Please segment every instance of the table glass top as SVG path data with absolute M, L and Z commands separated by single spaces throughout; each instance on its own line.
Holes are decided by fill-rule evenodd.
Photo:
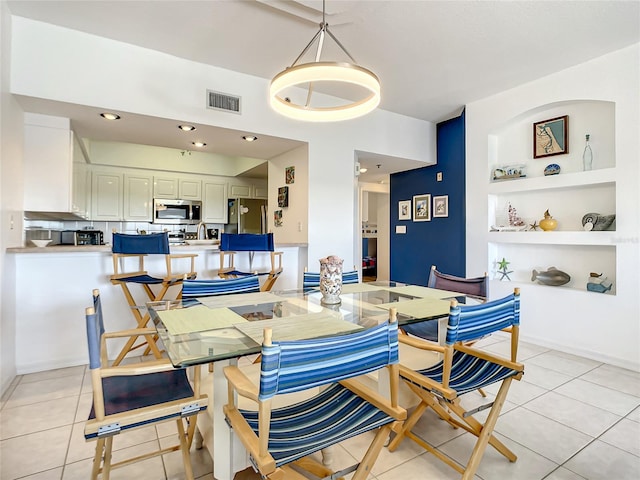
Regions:
M 465 298 L 457 293 L 392 282 L 373 282 L 343 285 L 340 305 L 323 305 L 321 292 L 316 289 L 308 291 L 298 290 L 235 294 L 200 298 L 196 300 L 151 302 L 147 306 L 169 357 L 174 365 L 179 367 L 238 357 L 259 352 L 264 328 L 272 327 L 274 341 L 292 340 L 344 334 L 373 326 L 388 320 L 390 307 L 396 308 L 399 326 L 420 321 L 440 319 L 448 315 L 451 298 Z

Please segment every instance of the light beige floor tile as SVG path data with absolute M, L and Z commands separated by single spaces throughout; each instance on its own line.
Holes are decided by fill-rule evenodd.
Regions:
M 549 352 L 548 348 L 538 346 L 531 344 L 520 342 L 518 346 L 517 359 L 518 361 L 523 362 L 533 357 Z M 498 343 L 490 344 L 482 349 L 505 357 L 510 357 L 511 353 L 511 346 L 510 341 L 503 341 Z
M 63 467 L 56 468 L 24 477 L 20 480 L 60 480 L 62 477 Z
M 78 398 L 72 397 L 59 398 L 44 402 L 13 407 L 4 409 L 0 418 L 0 436 L 3 440 L 21 435 L 28 434 L 72 424 L 75 414 Z
M 506 398 L 512 403 L 519 405 L 525 404 L 529 401 L 542 395 L 548 392 L 548 390 L 528 382 L 525 380 L 526 374 L 526 366 L 525 369 L 525 375 L 521 381 L 512 381 Z M 484 388 L 485 392 L 494 396 L 496 395 L 500 387 L 501 383 L 495 383 Z
M 57 369 L 23 375 L 22 377 L 21 384 L 37 382 L 39 381 L 53 379 L 69 376 L 75 376 L 84 375 L 86 365 Z
M 66 461 L 68 463 L 74 463 L 78 461 L 90 458 L 93 458 L 95 451 L 96 441 L 87 441 L 84 436 L 84 421 L 73 425 Z M 114 442 L 118 440 L 115 438 Z
M 83 378 L 83 374 L 73 375 L 27 383 L 21 382 L 15 389 L 4 408 L 10 408 L 21 405 L 25 405 L 48 401 L 53 399 L 79 395 Z
M 599 440 L 619 448 L 640 457 L 640 423 L 625 419 L 623 419 L 602 435 Z
M 556 392 L 581 401 L 616 414 L 622 416 L 626 415 L 640 405 L 640 398 L 589 382 L 579 379 L 576 379 L 555 389 Z
M 601 363 L 596 361 L 556 351 L 550 351 L 528 359 L 526 364 L 533 364 L 572 376 L 576 376 L 584 374 L 601 365 Z
M 433 411 L 428 408 L 423 414 L 413 429 L 413 433 L 431 445 L 436 447 L 445 443 L 458 436 L 462 435 L 465 431 L 459 428 L 453 428 L 450 424 L 443 420 Z M 400 445 L 407 443 L 415 443 L 405 438 Z
M 541 479 L 556 468 L 557 464 L 517 443 L 497 434 L 498 439 L 506 445 L 517 457 L 517 462 L 511 462 L 492 447 L 488 445 L 476 473 L 482 480 L 532 480 Z M 468 462 L 477 438 L 469 433 L 465 434 L 443 445 L 440 449 L 459 463 L 466 465 Z
M 640 373 L 631 371 L 608 365 L 603 365 L 581 376 L 580 379 L 585 380 L 603 386 L 617 390 L 621 392 L 640 397 Z
M 583 477 L 563 467 L 559 467 L 544 479 L 546 480 L 585 480 Z
M 411 480 L 415 479 L 426 480 L 459 480 L 460 474 L 455 470 L 429 453 L 424 453 L 411 459 L 386 472 L 377 475 L 378 480 Z M 474 478 L 479 479 L 476 475 Z
M 632 412 L 628 414 L 626 418 L 628 418 L 628 419 L 636 422 L 640 422 L 640 407 L 635 408 Z
M 165 479 L 165 473 L 162 458 L 158 456 L 117 469 L 115 472 L 118 478 L 126 479 L 147 480 Z M 113 463 L 119 462 L 125 459 L 144 454 L 159 448 L 158 441 L 142 443 L 130 447 L 118 450 L 113 452 Z M 115 473 L 112 477 L 116 477 Z
M 594 439 L 592 437 L 521 407 L 504 414 L 495 427 L 495 431 L 551 460 L 560 465 Z
M 66 426 L 0 441 L 0 448 L 2 452 L 2 461 L 0 465 L 0 479 L 14 479 L 63 466 L 71 431 L 71 425 Z
M 87 459 L 78 462 L 68 463 L 65 465 L 62 477 L 62 480 L 86 480 L 91 478 L 91 474 L 93 462 L 93 458 Z M 110 477 L 114 480 L 118 478 L 118 471 Z
M 550 392 L 527 403 L 524 407 L 549 419 L 554 420 L 575 429 L 592 437 L 596 437 L 600 435 L 613 425 L 620 420 L 620 416 L 614 414 L 602 409 L 587 404 L 569 397 L 554 392 Z
M 637 479 L 640 471 L 640 458 L 601 441 L 596 440 L 581 451 L 566 463 L 564 467 L 590 480 L 633 479 Z
M 91 409 L 93 401 L 93 397 L 92 393 L 84 393 L 79 396 L 79 399 L 75 417 L 74 419 L 74 423 L 80 422 L 84 422 L 88 419 Z
M 522 379 L 528 383 L 533 384 L 546 389 L 551 390 L 561 385 L 570 381 L 575 377 L 558 372 L 531 363 L 525 362 L 525 373 Z
M 190 452 L 191 464 L 194 476 L 196 478 L 200 477 L 213 472 L 213 461 L 207 449 L 203 448 L 198 450 L 192 445 Z M 168 479 L 175 480 L 181 480 L 185 478 L 181 451 L 177 451 L 162 456 Z M 179 439 L 167 438 L 161 438 L 160 441 L 161 448 L 166 448 L 177 443 Z

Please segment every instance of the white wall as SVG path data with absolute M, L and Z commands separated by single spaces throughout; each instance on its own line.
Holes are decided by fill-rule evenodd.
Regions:
M 522 339 L 640 371 L 640 283 L 639 279 L 640 265 L 640 171 L 639 167 L 640 137 L 640 43 L 496 95 L 467 105 L 466 112 L 467 202 L 467 226 L 467 271 L 486 271 L 488 263 L 488 212 L 487 201 L 490 158 L 489 137 L 509 121 L 544 106 L 562 102 L 581 102 L 585 100 L 596 100 L 615 103 L 616 208 L 617 213 L 616 248 L 617 254 L 616 277 L 616 296 L 593 294 L 583 291 L 522 286 Z M 492 297 L 501 295 L 513 286 L 503 281 L 492 292 Z M 580 152 L 585 143 L 578 143 Z
M 268 80 L 241 74 L 181 59 L 154 51 L 14 16 L 11 84 L 13 93 L 165 118 L 182 118 L 186 121 L 296 139 L 309 144 L 309 208 L 309 255 L 310 259 L 321 258 L 327 250 L 341 256 L 347 264 L 354 263 L 354 243 L 360 238 L 353 217 L 356 198 L 354 191 L 354 151 L 358 150 L 434 163 L 435 130 L 431 123 L 379 110 L 362 118 L 350 121 L 321 125 L 290 120 L 278 115 L 269 108 L 267 101 Z M 243 114 L 237 115 L 205 108 L 204 94 L 207 89 L 227 92 L 241 96 L 243 100 Z

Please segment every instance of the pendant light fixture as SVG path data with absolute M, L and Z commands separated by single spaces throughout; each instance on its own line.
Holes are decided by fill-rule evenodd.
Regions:
M 358 66 L 356 62 L 334 35 L 330 32 L 329 27 L 325 20 L 325 0 L 323 0 L 322 21 L 319 25 L 320 29 L 292 64 L 292 65 L 275 76 L 271 82 L 269 94 L 271 106 L 280 114 L 297 120 L 323 122 L 337 121 L 355 118 L 366 114 L 374 110 L 380 104 L 380 83 L 378 77 L 368 69 Z M 332 86 L 349 85 L 355 85 L 364 91 L 364 98 L 351 102 L 339 105 L 312 105 L 312 100 L 314 84 L 329 82 Z M 325 38 L 328 34 L 348 57 L 353 63 L 324 61 L 320 59 Z M 307 93 L 305 101 L 297 103 L 291 100 L 290 96 L 284 96 L 283 92 L 291 87 L 298 87 L 307 85 Z M 318 44 L 314 62 L 297 64 L 317 40 Z

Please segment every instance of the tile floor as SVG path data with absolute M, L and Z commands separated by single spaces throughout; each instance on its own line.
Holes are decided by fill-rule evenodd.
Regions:
M 483 480 L 582 480 L 636 480 L 640 478 L 640 373 L 627 370 L 521 342 L 518 359 L 526 365 L 523 381 L 513 383 L 495 430 L 499 438 L 518 455 L 518 462 L 511 463 L 488 447 L 475 478 Z M 85 365 L 17 377 L 0 403 L 0 479 L 59 480 L 88 479 L 91 467 L 94 443 L 85 443 L 82 433 L 91 400 L 89 373 Z M 384 448 L 369 478 L 373 480 L 422 479 L 457 479 L 457 473 L 409 440 L 405 441 L 394 454 Z M 460 463 L 465 463 L 471 451 L 474 438 L 468 433 L 454 429 L 429 414 L 418 424 L 420 435 Z M 180 454 L 176 452 L 116 470 L 112 479 L 175 480 L 183 478 Z M 143 449 L 167 441 L 173 427 L 172 423 L 159 428 L 151 427 L 124 435 L 113 443 L 117 455 L 134 448 Z M 335 465 L 360 455 L 366 445 L 367 438 L 358 437 L 342 443 L 335 453 Z M 205 450 L 193 449 L 192 462 L 196 479 L 213 480 L 212 463 Z M 507 342 L 495 335 L 483 341 L 482 347 L 497 353 L 506 353 Z M 465 402 L 483 404 L 481 396 L 474 392 L 467 395 Z M 489 388 L 487 393 L 491 396 L 497 390 Z M 249 474 L 241 478 L 258 478 Z

